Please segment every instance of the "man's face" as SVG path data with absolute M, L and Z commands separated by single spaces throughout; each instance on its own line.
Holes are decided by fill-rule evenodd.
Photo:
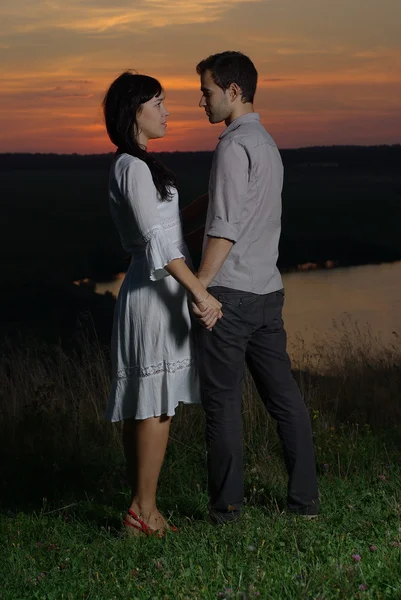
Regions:
M 214 82 L 211 71 L 207 70 L 201 75 L 201 89 L 202 95 L 199 106 L 205 109 L 205 111 L 210 123 L 218 123 L 226 120 L 230 115 L 231 109 L 229 101 L 228 90 L 224 91 Z

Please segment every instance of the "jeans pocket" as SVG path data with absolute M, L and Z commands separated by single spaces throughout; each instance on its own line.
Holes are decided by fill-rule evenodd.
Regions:
M 242 308 L 244 309 L 252 306 L 260 297 L 259 295 L 251 293 L 233 292 L 235 293 L 218 293 L 217 298 L 223 305 Z

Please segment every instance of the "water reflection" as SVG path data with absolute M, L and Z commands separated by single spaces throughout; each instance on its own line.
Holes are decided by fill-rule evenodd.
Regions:
M 350 323 L 357 322 L 361 331 L 370 329 L 373 338 L 378 338 L 385 344 L 391 344 L 394 340 L 394 331 L 401 336 L 401 262 L 394 263 L 291 273 L 283 275 L 286 294 L 284 316 L 290 347 L 296 343 L 296 338 L 301 337 L 308 346 L 316 340 L 323 339 L 333 331 L 333 320 L 339 324 L 344 321 L 344 327 L 348 327 Z M 123 280 L 123 273 L 120 278 L 112 282 L 97 284 L 96 291 L 101 294 L 110 291 L 117 295 Z

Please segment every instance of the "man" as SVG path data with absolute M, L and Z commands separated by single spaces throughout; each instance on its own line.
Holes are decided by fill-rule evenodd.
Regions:
M 288 491 L 288 508 L 293 513 L 315 517 L 318 511 L 318 492 L 310 420 L 305 404 L 291 373 L 282 318 L 284 294 L 281 276 L 276 266 L 281 224 L 281 195 L 283 179 L 283 167 L 276 144 L 262 125 L 252 105 L 257 83 L 257 72 L 251 60 L 240 52 L 224 52 L 209 57 L 198 64 L 197 71 L 200 76 L 202 97 L 200 103 L 211 123 L 225 122 L 227 127 L 222 134 L 214 155 L 209 184 L 209 199 L 202 258 L 198 276 L 204 285 L 222 304 L 223 319 L 214 319 L 212 331 L 199 327 L 199 356 L 203 404 L 206 414 L 206 434 L 210 498 L 209 513 L 212 522 L 219 524 L 234 520 L 240 515 L 243 504 L 243 454 L 241 401 L 245 362 L 248 366 L 266 408 L 277 422 L 289 478 Z M 205 324 L 206 318 L 193 306 L 194 313 Z M 207 321 L 210 329 L 210 315 Z

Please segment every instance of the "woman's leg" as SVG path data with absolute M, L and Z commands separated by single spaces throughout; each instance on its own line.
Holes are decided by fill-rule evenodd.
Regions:
M 132 500 L 130 508 L 148 524 L 151 529 L 163 529 L 167 527 L 166 521 L 157 509 L 156 500 L 157 485 L 166 450 L 169 435 L 169 431 L 172 418 L 162 414 L 162 416 L 138 421 L 131 419 L 124 422 L 123 439 L 128 473 L 132 490 Z M 126 519 L 135 522 L 131 516 L 127 515 Z
M 132 498 L 136 495 L 137 479 L 137 454 L 136 447 L 137 443 L 136 438 L 136 426 L 137 422 L 133 417 L 123 422 L 122 438 L 123 442 L 124 453 L 126 464 L 126 472 L 131 489 L 131 496 Z

